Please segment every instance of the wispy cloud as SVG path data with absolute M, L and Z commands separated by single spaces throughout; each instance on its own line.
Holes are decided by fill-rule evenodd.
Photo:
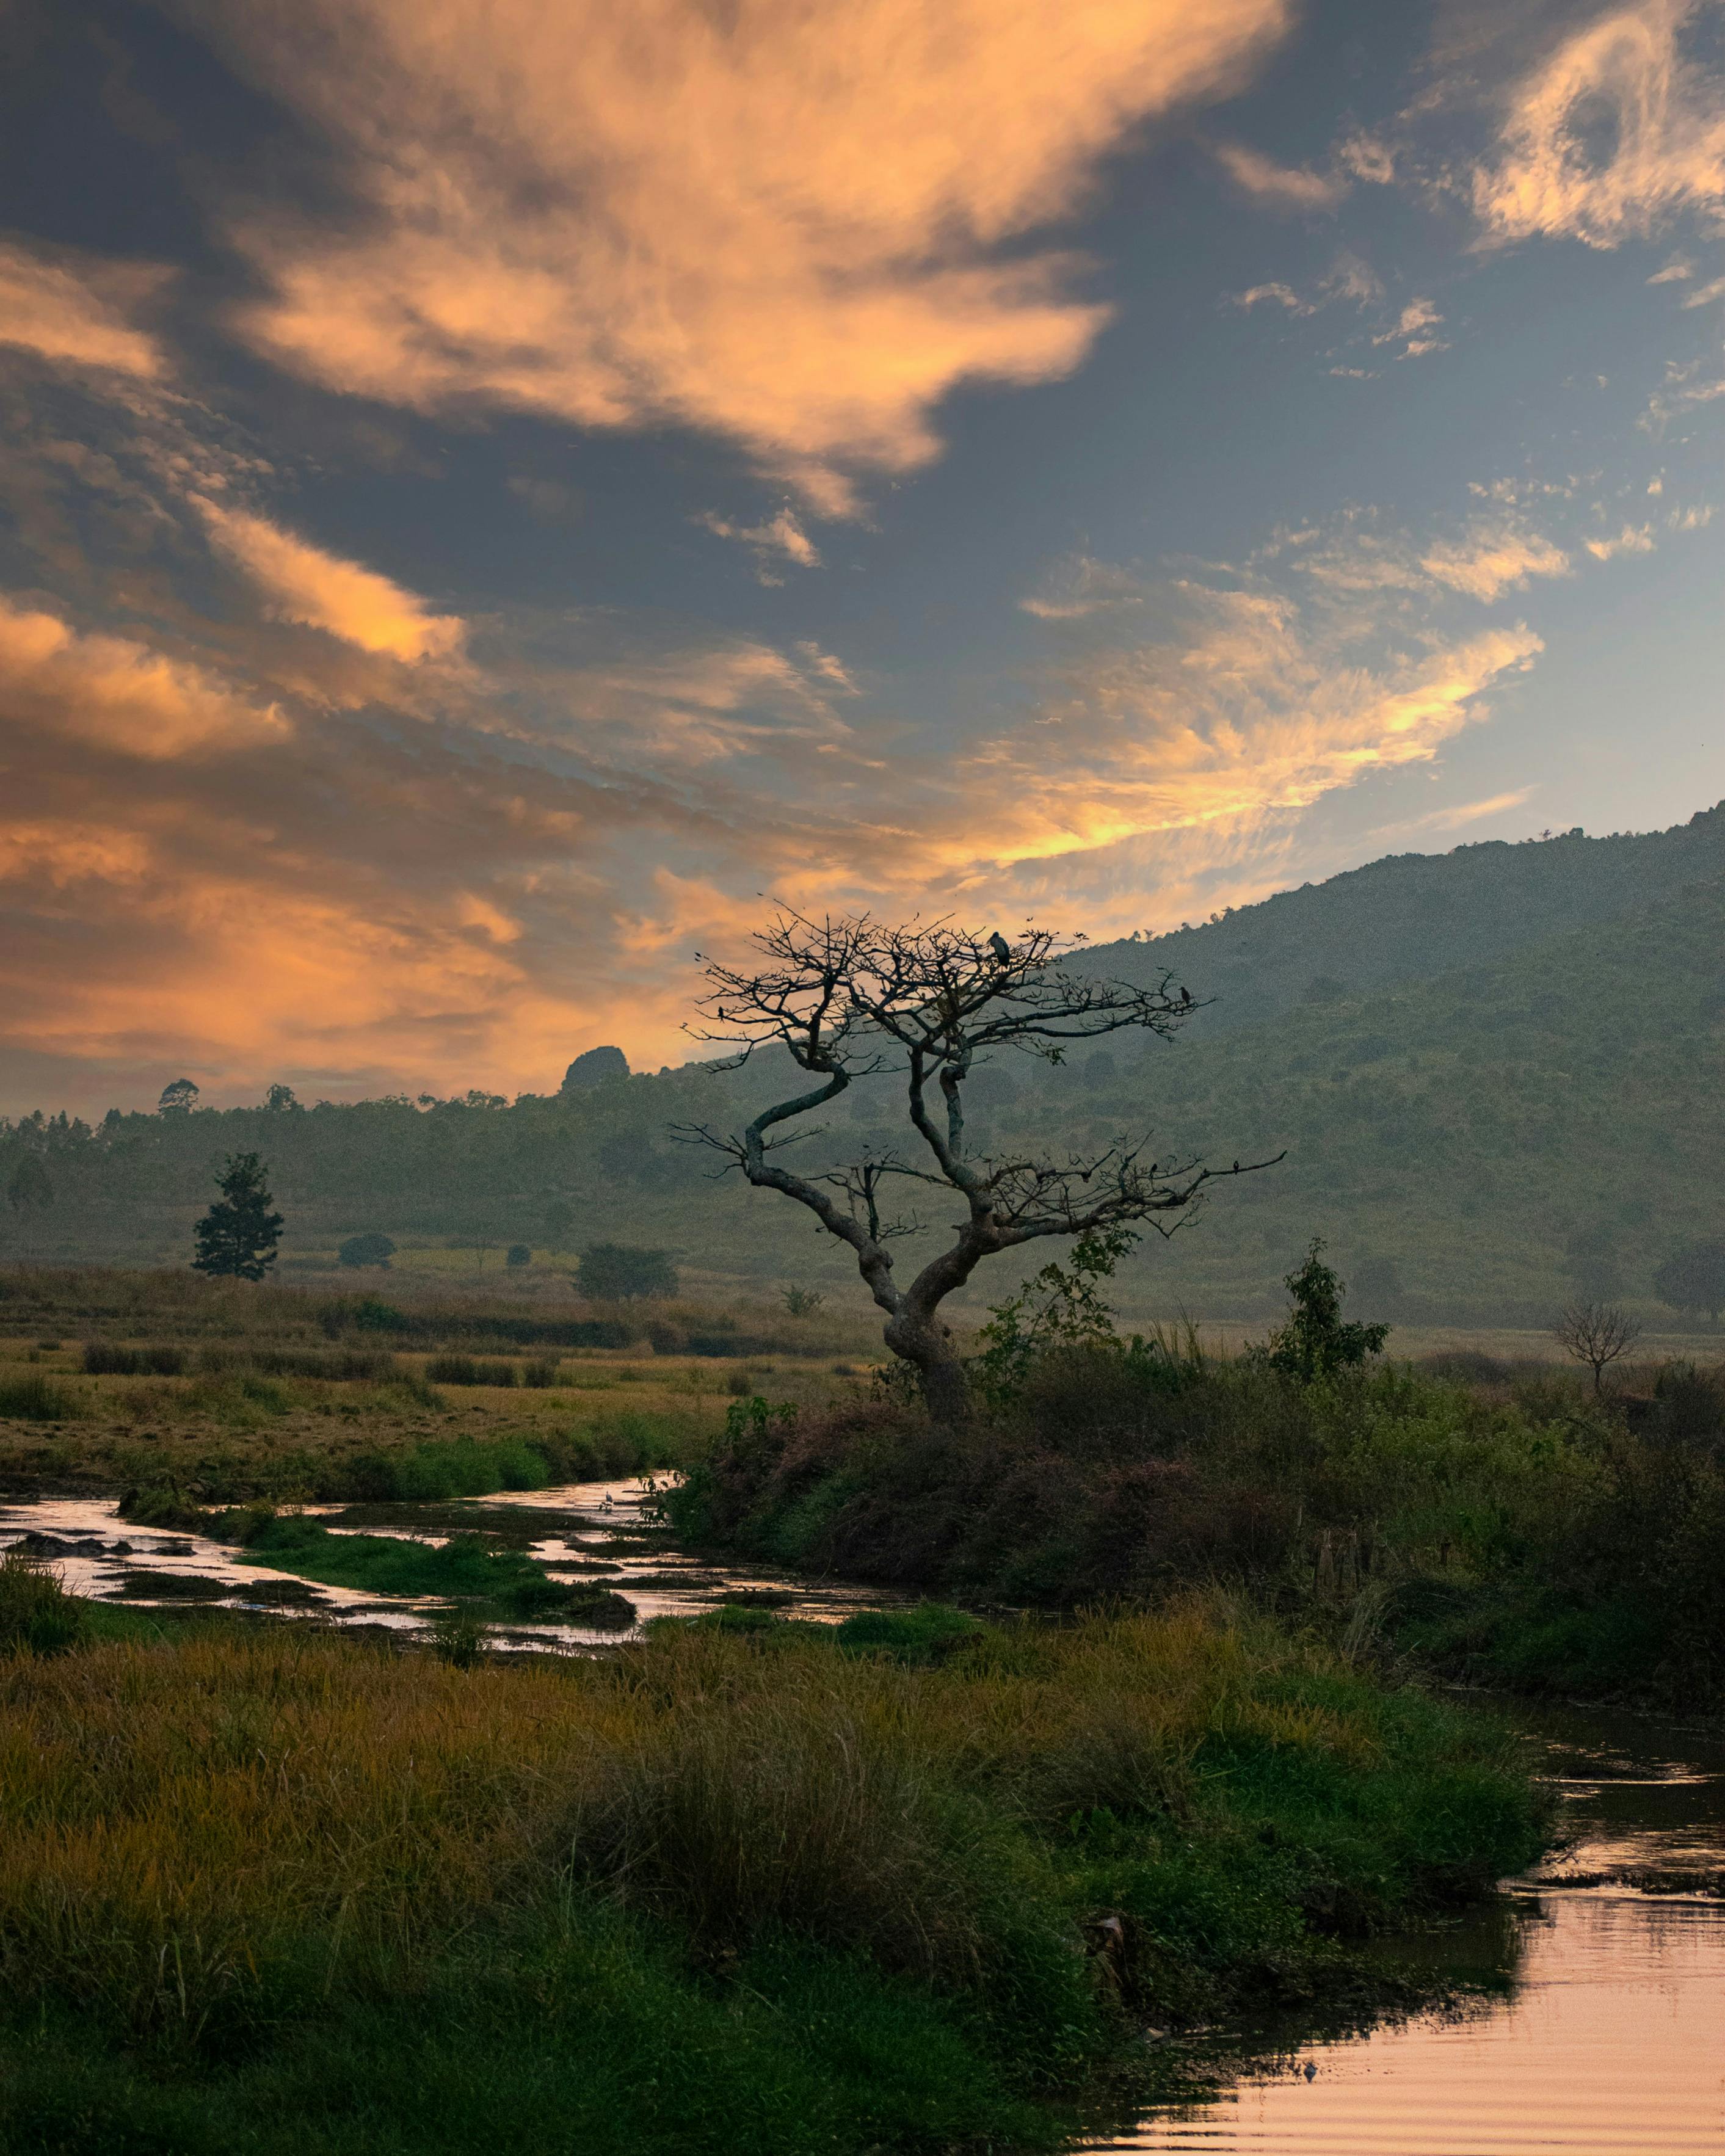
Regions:
M 1346 196 L 1350 182 L 1344 174 L 1316 172 L 1307 167 L 1286 167 L 1245 144 L 1219 141 L 1212 146 L 1215 157 L 1236 187 L 1260 206 L 1282 211 L 1312 213 L 1333 211 Z
M 1486 603 L 1496 600 L 1505 590 L 1522 588 L 1530 579 L 1561 577 L 1570 572 L 1569 555 L 1543 535 L 1506 521 L 1476 523 L 1463 538 L 1436 544 L 1420 557 L 1420 566 L 1439 582 Z
M 1380 840 L 1412 835 L 1428 831 L 1448 832 L 1465 829 L 1472 824 L 1505 814 L 1523 806 L 1538 789 L 1529 785 L 1471 802 L 1446 807 L 1422 816 L 1374 827 L 1373 837 Z
M 1404 346 L 1399 357 L 1414 357 L 1446 348 L 1445 341 L 1430 334 L 1444 322 L 1444 316 L 1430 298 L 1418 297 L 1405 304 L 1394 324 L 1371 339 L 1374 347 L 1399 342 Z
M 1591 538 L 1584 542 L 1589 554 L 1597 560 L 1604 562 L 1625 554 L 1643 554 L 1654 551 L 1656 543 L 1650 527 L 1625 526 L 1616 535 Z
M 182 12 L 335 150 L 349 206 L 340 220 L 257 208 L 235 216 L 232 237 L 257 267 L 268 295 L 237 314 L 239 332 L 277 362 L 330 388 L 429 411 L 474 403 L 546 413 L 598 428 L 682 422 L 737 440 L 828 514 L 848 510 L 856 471 L 911 470 L 937 454 L 933 408 L 963 381 L 1043 382 L 1077 366 L 1108 313 L 1076 290 L 1076 264 L 1019 244 L 1081 205 L 1103 158 L 1145 117 L 1231 90 L 1289 24 L 1289 0 L 956 0 L 932 13 L 917 0 L 860 0 L 845 12 L 840 65 L 830 20 L 793 0 L 756 0 L 716 13 L 697 0 L 659 0 L 644 13 L 583 0 L 552 9 L 534 0 L 264 0 L 243 9 L 190 0 Z
M 53 365 L 109 371 L 154 382 L 168 371 L 158 339 L 137 323 L 136 316 L 171 279 L 172 272 L 159 267 L 106 261 L 0 241 L 0 344 L 23 349 Z
M 270 611 L 282 619 L 324 631 L 364 651 L 410 662 L 457 656 L 465 637 L 465 624 L 458 617 L 432 614 L 425 602 L 377 572 L 320 549 L 260 516 L 194 495 L 193 505 L 204 521 L 214 545 L 237 564 L 264 596 Z
M 806 569 L 821 566 L 821 555 L 791 509 L 787 508 L 756 526 L 742 525 L 709 511 L 693 520 L 716 536 L 747 545 L 753 551 L 761 582 L 770 584 L 783 583 L 783 577 L 774 572 L 773 563 L 785 562 Z
M 1317 311 L 1313 303 L 1304 299 L 1286 283 L 1273 281 L 1255 285 L 1232 296 L 1234 305 L 1244 311 L 1267 303 L 1276 305 L 1296 315 L 1308 315 Z
M 1725 205 L 1725 86 L 1686 45 L 1686 35 L 1715 13 L 1718 0 L 1640 0 L 1640 4 L 1609 9 L 1561 40 L 1513 90 L 1495 153 L 1477 168 L 1471 181 L 1474 206 L 1488 234 L 1501 240 L 1562 236 L 1604 249 L 1648 233 L 1685 209 L 1713 213 Z

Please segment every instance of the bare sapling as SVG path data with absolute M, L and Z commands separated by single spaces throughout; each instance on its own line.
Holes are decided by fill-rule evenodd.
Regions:
M 1642 1325 L 1615 1305 L 1584 1300 L 1565 1306 L 1553 1329 L 1553 1335 L 1572 1359 L 1591 1368 L 1595 1394 L 1603 1391 L 1604 1372 L 1609 1365 L 1625 1354 L 1641 1337 Z

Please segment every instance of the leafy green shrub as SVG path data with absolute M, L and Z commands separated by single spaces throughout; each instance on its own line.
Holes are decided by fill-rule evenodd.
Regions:
M 521 1372 L 521 1384 L 529 1389 L 543 1389 L 555 1388 L 558 1381 L 560 1365 L 556 1358 L 531 1359 L 523 1365 Z
M 1313 1382 L 1339 1370 L 1357 1367 L 1381 1353 L 1390 1328 L 1386 1323 L 1365 1324 L 1343 1321 L 1340 1312 L 1346 1291 L 1337 1272 L 1322 1262 L 1322 1238 L 1312 1238 L 1304 1265 L 1286 1277 L 1286 1284 L 1294 1306 L 1281 1327 L 1271 1334 L 1266 1350 L 1270 1365 L 1301 1381 Z
M 350 1322 L 359 1330 L 389 1332 L 407 1332 L 413 1329 L 412 1321 L 403 1312 L 377 1297 L 368 1296 L 362 1298 L 346 1313 Z

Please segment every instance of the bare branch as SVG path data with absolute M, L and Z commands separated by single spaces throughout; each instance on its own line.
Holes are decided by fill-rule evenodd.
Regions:
M 819 1085 L 762 1110 L 742 1133 L 723 1137 L 703 1125 L 681 1134 L 720 1150 L 756 1186 L 777 1188 L 814 1212 L 827 1230 L 851 1247 L 877 1303 L 889 1312 L 887 1344 L 918 1367 L 931 1406 L 948 1415 L 963 1413 L 963 1377 L 937 1308 L 984 1258 L 1034 1240 L 1147 1221 L 1165 1235 L 1193 1214 L 1210 1184 L 1275 1164 L 1266 1160 L 1211 1170 L 1196 1161 L 1145 1161 L 1145 1147 L 1122 1142 L 1089 1158 L 971 1158 L 963 1090 L 978 1061 L 1009 1050 L 1059 1064 L 1070 1044 L 1134 1028 L 1167 1040 L 1199 1005 L 1167 974 L 1152 988 L 1065 970 L 1069 949 L 1050 932 L 1029 927 L 1016 938 L 963 931 L 946 918 L 892 927 L 866 914 L 815 919 L 783 907 L 752 940 L 762 963 L 755 971 L 709 962 L 699 1039 L 726 1042 L 733 1070 L 765 1047 L 782 1048 Z M 893 1068 L 905 1075 L 906 1111 L 932 1163 L 917 1169 L 891 1154 L 803 1178 L 774 1158 L 793 1137 L 773 1133 L 837 1098 L 856 1079 Z M 880 1189 L 895 1175 L 951 1189 L 965 1202 L 951 1243 L 901 1291 L 892 1281 L 886 1243 L 916 1224 L 882 1219 Z

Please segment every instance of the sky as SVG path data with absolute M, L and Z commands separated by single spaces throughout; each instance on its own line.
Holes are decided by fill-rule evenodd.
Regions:
M 1725 796 L 1725 0 L 0 0 L 0 1112 L 146 1106 L 181 1075 L 222 1104 L 288 1082 L 305 1097 L 553 1090 L 575 1053 L 614 1041 L 639 1068 L 686 1060 L 696 952 L 732 953 L 774 902 L 1111 937 L 1158 932 L 1384 855 L 1553 830 L 1662 828 Z

